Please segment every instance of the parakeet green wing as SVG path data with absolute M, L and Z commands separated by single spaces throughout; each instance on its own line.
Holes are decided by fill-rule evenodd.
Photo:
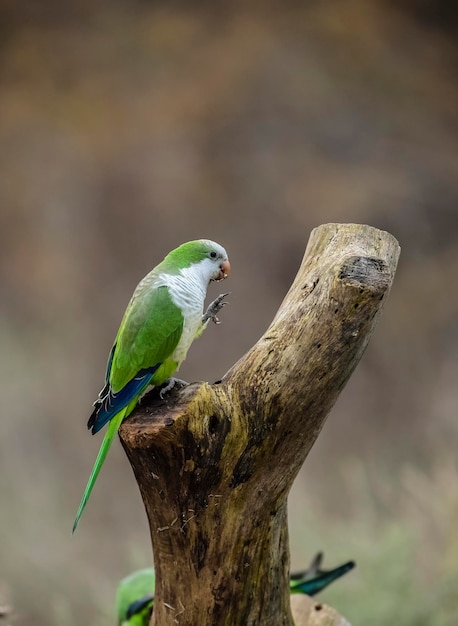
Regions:
M 170 362 L 167 368 L 167 363 L 177 345 L 182 334 L 184 319 L 180 308 L 175 305 L 171 298 L 168 287 L 160 286 L 155 289 L 149 290 L 140 297 L 135 293 L 122 321 L 109 360 L 107 370 L 107 384 L 104 389 L 105 393 L 95 404 L 95 409 L 88 422 L 88 428 L 92 428 L 93 435 L 97 432 L 115 415 L 129 404 L 134 398 L 139 396 L 149 384 L 161 385 L 176 368 L 176 363 Z

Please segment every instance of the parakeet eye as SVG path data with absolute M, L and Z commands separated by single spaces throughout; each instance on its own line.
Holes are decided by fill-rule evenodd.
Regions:
M 215 251 L 211 251 L 209 254 L 210 258 L 215 259 L 217 257 L 217 253 Z

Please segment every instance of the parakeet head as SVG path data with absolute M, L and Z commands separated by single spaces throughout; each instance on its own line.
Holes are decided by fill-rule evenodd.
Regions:
M 185 243 L 180 246 L 169 253 L 161 264 L 161 268 L 171 273 L 179 273 L 188 268 L 192 268 L 204 282 L 217 281 L 224 279 L 230 274 L 231 269 L 227 254 L 224 248 L 217 243 L 210 240 L 202 239 Z

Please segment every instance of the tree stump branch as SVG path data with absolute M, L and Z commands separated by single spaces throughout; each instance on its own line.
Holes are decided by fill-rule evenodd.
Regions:
M 153 390 L 120 428 L 120 437 L 134 471 L 149 519 L 156 572 L 156 597 L 151 625 L 214 626 L 293 626 L 289 588 L 289 556 L 287 518 L 287 497 L 291 485 L 324 423 L 326 417 L 364 352 L 392 283 L 399 254 L 398 242 L 388 233 L 363 225 L 330 224 L 318 227 L 312 232 L 299 272 L 269 328 L 249 352 L 238 361 L 218 384 L 195 383 L 173 392 L 162 401 Z M 314 623 L 305 614 L 295 613 L 296 626 Z

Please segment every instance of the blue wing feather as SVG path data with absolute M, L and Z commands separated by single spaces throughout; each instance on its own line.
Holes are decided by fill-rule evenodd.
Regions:
M 115 393 L 110 388 L 109 383 L 104 387 L 98 400 L 94 404 L 94 410 L 89 419 L 87 425 L 88 429 L 92 429 L 92 434 L 96 434 L 100 430 L 120 411 L 124 408 L 136 397 L 142 394 L 150 382 L 156 370 L 160 367 L 161 363 L 152 367 L 140 370 L 135 377 L 126 384 L 122 389 Z M 103 396 L 102 392 L 105 392 Z
M 150 594 L 152 595 L 147 595 L 138 600 L 131 603 L 128 608 L 126 614 L 126 620 L 130 620 L 134 616 L 141 612 L 145 609 L 151 604 L 151 609 L 153 606 L 154 594 Z
M 303 581 L 299 581 L 293 584 L 296 579 L 297 581 L 297 576 L 292 578 L 290 589 L 292 593 L 304 593 L 313 596 L 321 591 L 336 579 L 342 576 L 347 572 L 354 568 L 355 564 L 352 560 L 346 563 L 329 571 L 319 571 L 315 577 L 311 579 L 307 579 Z

